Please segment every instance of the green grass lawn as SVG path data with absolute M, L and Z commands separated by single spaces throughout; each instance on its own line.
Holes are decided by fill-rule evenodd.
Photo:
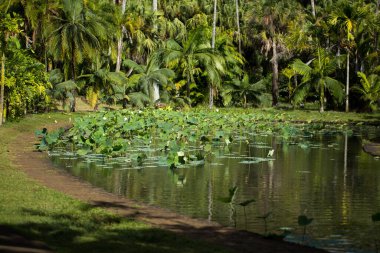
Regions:
M 68 121 L 69 115 L 57 114 L 44 114 L 25 118 L 19 122 L 8 123 L 0 128 L 0 215 L 0 224 L 14 229 L 28 238 L 44 241 L 56 252 L 178 252 L 227 252 L 221 248 L 201 242 L 195 242 L 173 233 L 153 228 L 146 224 L 118 216 L 100 208 L 96 208 L 60 193 L 47 188 L 27 178 L 25 174 L 14 168 L 8 158 L 7 146 L 20 132 L 33 131 L 57 120 L 58 121 Z

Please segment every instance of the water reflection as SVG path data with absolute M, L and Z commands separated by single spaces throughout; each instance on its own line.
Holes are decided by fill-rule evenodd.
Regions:
M 234 225 L 235 221 L 238 228 L 244 228 L 261 233 L 265 233 L 265 222 L 257 217 L 272 212 L 267 220 L 268 232 L 278 232 L 281 227 L 293 228 L 293 233 L 286 239 L 292 241 L 302 241 L 301 230 L 297 224 L 297 215 L 304 214 L 315 219 L 309 228 L 305 243 L 318 247 L 322 247 L 335 252 L 374 252 L 374 241 L 377 234 L 372 231 L 373 227 L 370 217 L 373 213 L 380 211 L 380 162 L 362 151 L 362 139 L 358 136 L 324 134 L 304 139 L 299 137 L 284 139 L 274 136 L 265 136 L 253 135 L 249 142 L 243 141 L 234 142 L 228 150 L 215 150 L 213 160 L 204 164 L 171 170 L 164 166 L 155 152 L 151 152 L 148 160 L 140 167 L 127 167 L 122 159 L 106 159 L 96 156 L 85 159 L 78 159 L 69 153 L 51 156 L 55 164 L 88 181 L 111 192 L 151 204 L 159 205 L 193 217 L 200 217 L 227 225 Z M 229 206 L 216 200 L 228 193 L 228 189 L 234 185 L 238 186 L 236 203 L 254 198 L 256 202 L 246 207 L 247 220 L 246 224 L 242 207 L 236 206 L 236 220 Z M 275 150 L 273 159 L 267 159 L 267 154 L 270 149 Z

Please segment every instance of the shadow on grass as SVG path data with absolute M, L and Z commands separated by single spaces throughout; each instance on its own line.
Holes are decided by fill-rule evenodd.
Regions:
M 124 219 L 98 208 L 90 208 L 86 210 L 74 212 L 60 212 L 50 213 L 35 209 L 23 209 L 23 213 L 35 221 L 22 224 L 18 224 L 7 228 L 27 238 L 44 242 L 55 251 L 62 252 L 129 252 L 127 253 L 139 252 L 224 252 L 221 249 L 202 242 L 195 242 L 177 234 L 159 229 L 153 228 L 132 219 Z M 13 243 L 8 240 L 8 245 Z M 0 244 L 7 244 L 5 241 Z

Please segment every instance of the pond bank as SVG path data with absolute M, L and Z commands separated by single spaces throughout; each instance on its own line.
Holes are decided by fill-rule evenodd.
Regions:
M 44 127 L 49 120 L 44 121 L 30 129 L 23 129 L 23 131 L 13 131 L 13 134 L 18 136 L 9 143 L 7 151 L 7 155 L 15 166 L 40 184 L 48 187 L 80 200 L 91 204 L 91 208 L 98 207 L 104 208 L 124 217 L 130 220 L 136 220 L 143 221 L 153 226 L 167 230 L 172 231 L 190 238 L 206 240 L 213 245 L 219 245 L 226 249 L 230 249 L 239 252 L 325 252 L 322 250 L 310 248 L 300 245 L 274 240 L 267 239 L 257 234 L 241 231 L 237 231 L 231 228 L 226 228 L 214 223 L 210 223 L 204 220 L 194 219 L 176 214 L 161 208 L 140 204 L 125 198 L 113 195 L 94 187 L 87 183 L 81 181 L 62 171 L 52 168 L 52 164 L 45 153 L 36 152 L 32 147 L 36 140 L 33 133 L 36 128 Z M 58 124 L 49 124 L 50 128 L 69 124 L 68 119 L 69 115 L 58 120 Z M 153 244 L 162 244 L 161 239 L 157 240 L 157 235 L 150 234 L 150 241 L 153 240 Z M 213 252 L 209 245 L 203 243 L 204 248 L 201 252 Z M 181 243 L 177 243 L 171 247 L 180 247 Z M 187 252 L 193 252 L 188 248 L 191 246 L 187 246 Z M 191 249 L 198 253 L 200 249 Z M 108 240 L 103 238 L 103 243 Z M 58 233 L 66 233 L 61 231 Z

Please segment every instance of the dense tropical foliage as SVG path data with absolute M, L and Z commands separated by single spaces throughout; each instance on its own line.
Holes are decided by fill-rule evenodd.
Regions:
M 79 1 L 75 0 L 33 0 L 29 1 L 3 0 L 0 4 L 0 42 L 2 73 L 0 99 L 1 118 L 14 118 L 26 113 L 50 109 L 58 101 L 71 104 L 68 108 L 75 112 L 76 96 L 85 97 L 94 109 L 99 102 L 118 103 L 124 106 L 148 106 L 160 102 L 180 107 L 201 105 L 236 106 L 280 105 L 288 102 L 296 107 L 309 102 L 319 103 L 320 111 L 327 109 L 365 111 L 377 110 L 380 96 L 377 77 L 380 69 L 378 36 L 380 29 L 379 2 L 374 0 L 305 1 L 297 0 L 283 1 L 261 0 L 220 1 L 124 0 Z

